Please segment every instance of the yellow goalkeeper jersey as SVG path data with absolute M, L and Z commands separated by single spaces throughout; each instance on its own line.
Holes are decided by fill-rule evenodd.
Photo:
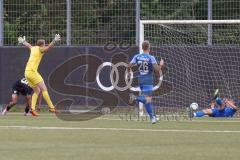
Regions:
M 25 71 L 29 71 L 29 70 L 33 71 L 37 71 L 38 69 L 38 67 L 41 61 L 43 54 L 42 48 L 38 46 L 33 46 L 31 49 L 31 51 L 29 59 L 27 63 Z

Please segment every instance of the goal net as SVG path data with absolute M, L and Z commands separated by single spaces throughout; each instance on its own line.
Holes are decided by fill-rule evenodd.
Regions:
M 159 89 L 154 92 L 153 103 L 159 113 L 166 112 L 179 112 L 180 110 L 184 110 L 193 102 L 197 102 L 201 108 L 207 107 L 212 99 L 214 90 L 219 88 L 221 96 L 225 96 L 233 98 L 238 104 L 238 99 L 240 92 L 240 21 L 238 20 L 184 20 L 173 20 L 169 21 L 163 20 L 145 20 L 140 22 L 140 43 L 144 40 L 149 40 L 151 45 L 151 54 L 155 56 L 158 61 L 162 57 L 165 61 L 165 67 L 163 70 L 163 80 Z

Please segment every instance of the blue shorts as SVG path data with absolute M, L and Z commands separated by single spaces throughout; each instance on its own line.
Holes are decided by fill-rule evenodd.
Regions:
M 226 106 L 223 110 L 217 109 L 215 108 L 210 110 L 212 110 L 212 115 L 209 116 L 213 117 L 233 117 L 234 113 L 235 115 L 236 110 L 230 107 L 228 107 Z
M 152 96 L 153 89 L 153 85 L 140 85 L 141 93 L 142 95 L 151 96 Z

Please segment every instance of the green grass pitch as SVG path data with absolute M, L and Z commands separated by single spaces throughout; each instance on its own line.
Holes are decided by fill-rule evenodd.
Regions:
M 159 159 L 168 160 L 205 160 L 209 159 L 226 160 L 239 160 L 240 150 L 240 119 L 209 119 L 211 118 L 195 119 L 192 121 L 161 121 L 153 126 L 150 122 L 136 121 L 124 121 L 117 118 L 109 117 L 102 117 L 93 120 L 76 122 L 68 122 L 57 119 L 55 115 L 51 114 L 42 114 L 37 118 L 29 117 L 25 117 L 17 113 L 11 113 L 6 116 L 0 116 L 0 159 L 3 160 L 67 160 L 104 160 L 108 159 L 115 160 L 126 160 L 130 159 L 147 160 Z

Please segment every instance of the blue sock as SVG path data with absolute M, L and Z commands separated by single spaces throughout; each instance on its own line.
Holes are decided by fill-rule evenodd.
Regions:
M 146 103 L 145 106 L 145 108 L 147 112 L 148 113 L 150 118 L 152 119 L 154 115 L 153 113 L 152 104 L 150 103 Z
M 198 117 L 201 117 L 205 115 L 206 114 L 202 111 L 198 111 L 194 113 L 197 114 L 194 116 Z
M 141 102 L 145 104 L 146 103 L 146 99 L 145 96 L 137 96 L 136 99 L 138 102 Z

